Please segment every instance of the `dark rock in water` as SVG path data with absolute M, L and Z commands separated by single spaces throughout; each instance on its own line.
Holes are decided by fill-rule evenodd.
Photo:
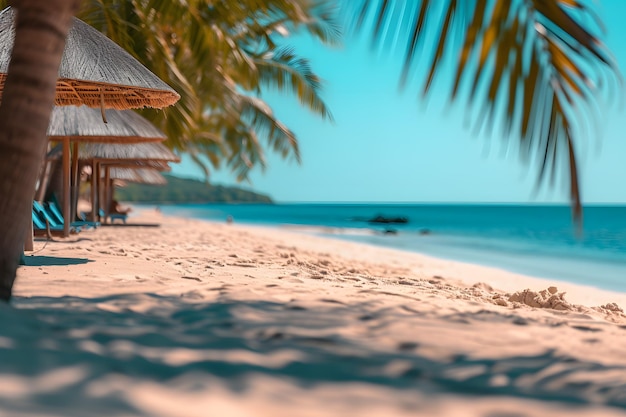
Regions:
M 395 235 L 399 232 L 396 229 L 388 228 L 382 231 L 384 232 L 381 232 L 385 235 Z
M 423 228 L 419 230 L 419 234 L 422 235 L 427 235 L 431 234 L 431 230 L 426 228 Z
M 408 223 L 408 218 L 404 217 L 387 217 L 380 215 L 378 215 L 368 220 L 369 223 L 381 223 L 385 224 L 394 223 L 403 224 Z

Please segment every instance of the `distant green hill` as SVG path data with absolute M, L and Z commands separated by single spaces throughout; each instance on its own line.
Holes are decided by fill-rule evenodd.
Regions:
M 214 202 L 237 203 L 272 203 L 272 199 L 268 196 L 249 191 L 236 187 L 214 186 L 198 180 L 182 178 L 165 174 L 168 183 L 160 186 L 130 183 L 126 186 L 116 188 L 116 199 L 120 201 L 151 203 L 199 203 Z

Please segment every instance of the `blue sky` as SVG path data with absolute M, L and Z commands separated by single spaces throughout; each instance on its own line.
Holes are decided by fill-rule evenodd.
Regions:
M 282 160 L 277 156 L 268 153 L 268 167 L 265 171 L 255 170 L 251 176 L 252 184 L 244 183 L 244 187 L 268 194 L 281 202 L 568 202 L 566 183 L 558 181 L 554 187 L 536 187 L 536 169 L 521 162 L 513 146 L 508 153 L 498 135 L 476 135 L 468 128 L 462 102 L 449 106 L 441 84 L 427 103 L 419 98 L 417 84 L 401 92 L 397 89 L 401 60 L 393 56 L 380 56 L 370 49 L 366 39 L 347 39 L 341 48 L 328 48 L 305 37 L 296 37 L 291 41 L 298 53 L 310 59 L 314 71 L 325 80 L 323 97 L 333 112 L 335 123 L 325 122 L 298 105 L 295 98 L 273 94 L 263 96 L 272 106 L 278 118 L 297 133 L 301 147 L 302 165 Z M 583 140 L 578 149 L 584 203 L 626 203 L 626 99 L 619 102 L 603 109 L 601 136 Z M 626 34 L 623 19 L 626 14 L 626 0 L 603 0 L 595 3 L 607 29 L 606 42 L 623 73 L 626 66 Z M 183 163 L 174 167 L 172 173 L 179 176 L 203 178 L 201 171 L 184 158 Z M 236 184 L 234 176 L 226 171 L 212 172 L 211 182 L 221 184 Z

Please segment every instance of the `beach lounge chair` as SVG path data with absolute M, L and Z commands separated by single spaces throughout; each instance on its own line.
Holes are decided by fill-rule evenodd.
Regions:
M 51 228 L 51 230 L 57 230 L 55 229 L 63 230 L 64 222 L 57 219 L 55 217 L 50 211 L 40 203 L 36 201 L 33 201 L 33 210 L 45 224 L 47 223 Z M 70 232 L 74 233 L 80 231 L 82 227 L 80 226 L 72 226 L 70 223 Z
M 47 202 L 45 206 L 48 210 L 49 214 L 57 221 L 57 223 L 64 224 L 64 219 L 60 209 L 55 199 Z M 95 222 L 84 220 L 77 221 L 71 221 L 70 225 L 74 227 L 93 228 L 100 226 L 100 222 Z
M 108 216 L 110 223 L 114 223 L 114 220 L 121 220 L 125 225 L 128 215 L 124 213 L 109 213 Z M 99 216 L 106 219 L 106 215 L 104 211 L 105 210 L 100 209 L 99 212 Z
M 97 227 L 101 226 L 101 222 L 99 221 L 94 221 L 88 220 L 88 214 L 84 212 L 80 211 L 77 216 L 80 220 L 76 220 L 79 221 L 85 222 L 88 223 L 92 223 Z
M 63 225 L 52 224 L 43 216 L 39 210 L 33 207 L 32 212 L 33 230 L 36 235 L 45 235 L 48 231 L 52 234 L 59 235 L 63 233 L 64 229 Z M 70 233 L 76 233 L 80 230 L 74 228 L 70 228 Z

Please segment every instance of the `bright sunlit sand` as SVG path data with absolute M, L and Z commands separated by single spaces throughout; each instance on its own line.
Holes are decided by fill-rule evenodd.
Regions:
M 13 308 L 2 307 L 0 397 L 0 415 L 23 416 L 290 416 L 622 416 L 626 402 L 626 317 L 621 310 L 626 304 L 626 295 L 578 286 L 541 280 L 483 267 L 277 229 L 204 222 L 165 216 L 151 210 L 135 210 L 128 222 L 144 225 L 105 227 L 56 241 L 35 241 L 35 251 L 18 271 Z

